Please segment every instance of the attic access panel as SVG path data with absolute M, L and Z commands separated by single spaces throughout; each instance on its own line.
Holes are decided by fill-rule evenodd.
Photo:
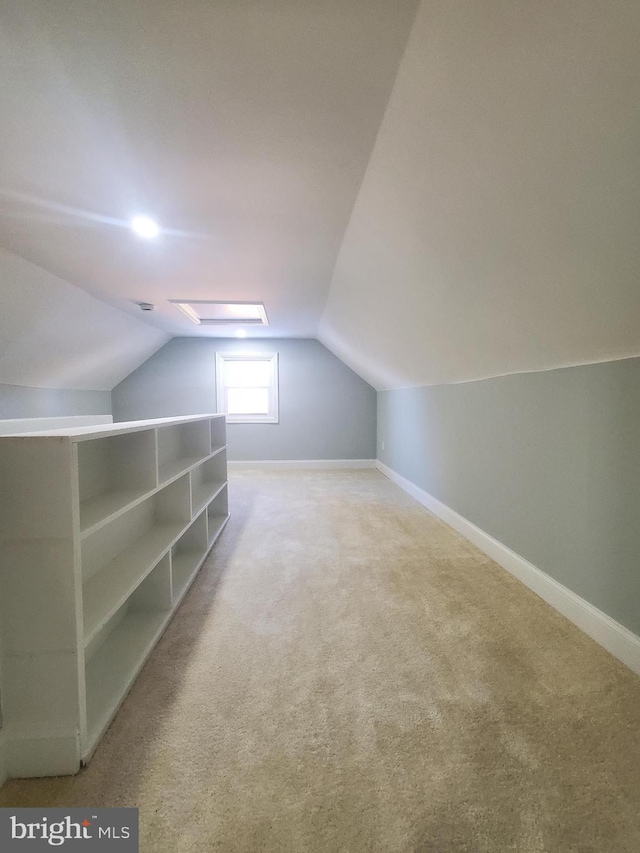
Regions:
M 267 315 L 263 303 L 214 301 L 206 300 L 167 300 L 172 304 L 193 322 L 198 325 L 217 325 L 240 324 L 268 325 Z

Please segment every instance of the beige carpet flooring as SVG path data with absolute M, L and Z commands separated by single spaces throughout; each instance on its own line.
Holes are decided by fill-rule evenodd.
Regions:
M 638 853 L 640 849 L 640 680 L 452 530 L 440 523 L 376 471 L 236 473 L 231 481 L 232 520 L 105 737 L 89 768 L 76 777 L 8 782 L 0 793 L 2 806 L 139 806 L 143 851 L 296 851 L 424 851 L 430 853 L 486 852 Z

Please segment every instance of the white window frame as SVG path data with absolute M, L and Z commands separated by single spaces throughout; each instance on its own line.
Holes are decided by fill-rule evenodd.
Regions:
M 244 352 L 240 353 L 230 352 L 216 352 L 216 383 L 217 409 L 218 413 L 226 413 L 226 423 L 279 423 L 278 357 L 278 353 L 254 353 Z M 268 411 L 267 415 L 253 414 L 230 414 L 226 412 L 227 407 L 227 399 L 225 379 L 225 365 L 229 362 L 238 362 L 240 361 L 261 361 L 268 362 L 270 366 L 270 377 Z

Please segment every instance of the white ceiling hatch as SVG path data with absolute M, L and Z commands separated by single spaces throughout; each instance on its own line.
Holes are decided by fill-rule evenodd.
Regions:
M 195 300 L 172 300 L 168 301 L 184 314 L 189 320 L 197 325 L 226 325 L 230 324 L 269 325 L 264 303 L 234 302 Z

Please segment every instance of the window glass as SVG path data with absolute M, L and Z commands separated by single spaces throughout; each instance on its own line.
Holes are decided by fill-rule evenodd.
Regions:
M 227 391 L 227 413 L 231 415 L 242 414 L 252 414 L 267 415 L 269 408 L 269 393 L 267 388 L 229 388 Z
M 248 360 L 238 361 L 234 361 L 228 360 L 225 365 L 225 385 L 228 387 L 256 387 L 260 386 L 269 387 L 271 380 L 271 365 L 270 361 L 259 360 L 252 361 Z

